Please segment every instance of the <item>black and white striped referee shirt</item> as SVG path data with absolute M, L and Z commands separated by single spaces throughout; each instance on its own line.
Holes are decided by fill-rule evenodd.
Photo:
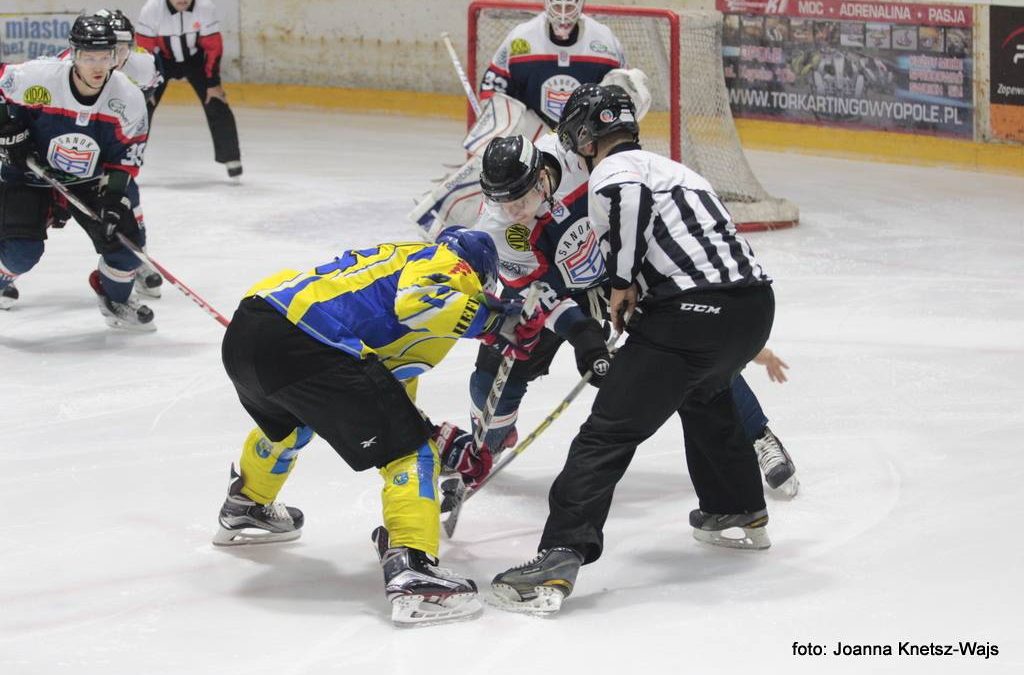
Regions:
M 759 263 L 747 241 L 738 234 L 727 210 L 706 179 L 678 162 L 641 149 L 638 144 L 628 143 L 616 147 L 592 172 L 589 185 L 589 213 L 593 228 L 610 243 L 606 266 L 613 288 L 624 289 L 637 282 L 644 297 L 651 293 L 658 298 L 672 297 L 687 290 L 768 284 L 771 280 Z

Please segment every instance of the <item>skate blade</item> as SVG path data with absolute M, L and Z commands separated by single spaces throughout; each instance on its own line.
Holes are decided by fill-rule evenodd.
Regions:
M 136 324 L 124 322 L 114 318 L 113 319 L 105 317 L 108 327 L 118 330 L 129 332 L 142 333 L 155 332 L 157 329 L 155 323 L 151 322 L 144 324 Z
M 770 547 L 771 543 L 765 527 L 747 528 L 734 527 L 719 531 L 707 531 L 697 528 L 693 528 L 693 535 L 696 540 L 704 543 L 727 548 L 754 550 L 763 550 Z
M 256 528 L 247 528 L 240 530 L 231 530 L 221 526 L 211 542 L 217 546 L 235 546 L 285 542 L 297 540 L 301 535 L 301 530 L 279 533 L 274 533 Z
M 433 597 L 429 600 L 421 594 L 400 596 L 392 600 L 392 612 L 391 619 L 396 626 L 406 628 L 424 627 L 439 624 L 473 620 L 483 612 L 483 606 L 474 592 L 452 594 L 439 599 Z
M 792 499 L 799 493 L 800 483 L 797 477 L 794 474 L 777 488 L 772 489 L 772 494 L 776 496 L 788 499 Z
M 492 584 L 492 593 L 484 597 L 488 603 L 502 610 L 536 616 L 549 616 L 559 611 L 566 596 L 558 588 L 549 586 L 535 586 L 536 597 L 530 600 L 519 600 L 519 593 L 510 586 L 503 584 Z

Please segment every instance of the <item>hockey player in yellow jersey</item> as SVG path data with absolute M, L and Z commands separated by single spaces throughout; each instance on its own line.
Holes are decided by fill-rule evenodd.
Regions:
M 438 622 L 473 617 L 481 611 L 474 582 L 437 568 L 440 504 L 436 491 L 440 457 L 432 426 L 414 404 L 417 377 L 441 361 L 459 337 L 501 342 L 518 354 L 527 354 L 541 329 L 543 316 L 522 317 L 522 307 L 494 299 L 497 257 L 493 241 L 484 233 L 449 227 L 435 243 L 387 243 L 360 250 L 350 250 L 310 271 L 284 270 L 255 284 L 242 300 L 226 332 L 222 352 L 224 365 L 242 404 L 257 425 L 245 440 L 238 468 L 232 466 L 229 493 L 220 512 L 217 546 L 287 541 L 300 537 L 303 512 L 275 501 L 304 446 L 318 434 L 356 471 L 377 467 L 385 483 L 382 493 L 384 526 L 373 531 L 396 623 Z

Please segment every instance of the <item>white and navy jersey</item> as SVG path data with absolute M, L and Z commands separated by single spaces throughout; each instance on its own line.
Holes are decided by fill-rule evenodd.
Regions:
M 137 42 L 141 47 L 165 60 L 182 63 L 198 58 L 202 58 L 208 86 L 220 86 L 220 61 L 223 54 L 223 43 L 216 8 L 212 0 L 194 0 L 187 10 L 178 13 L 166 0 L 147 0 L 135 24 Z
M 542 13 L 530 20 L 513 28 L 500 46 L 484 74 L 480 89 L 480 99 L 485 100 L 498 91 L 522 102 L 552 127 L 559 121 L 565 104 L 573 91 L 582 84 L 599 83 L 610 70 L 627 67 L 620 42 L 608 27 L 585 15 L 580 20 L 569 45 L 559 45 L 552 40 L 546 15 Z
M 537 149 L 555 158 L 561 171 L 561 181 L 553 196 L 554 209 L 543 202 L 531 223 L 521 223 L 511 220 L 500 207 L 486 202 L 475 229 L 487 232 L 495 242 L 499 260 L 498 268 L 500 279 L 506 288 L 522 293 L 534 280 L 548 283 L 560 298 L 568 298 L 601 285 L 606 278 L 600 239 L 591 227 L 587 214 L 587 184 L 589 173 L 586 163 L 580 156 L 562 149 L 554 134 L 547 134 L 536 142 Z M 562 312 L 574 305 L 570 301 L 550 316 L 549 325 L 554 325 Z
M 125 63 L 119 70 L 127 76 L 145 94 L 155 89 L 163 80 L 156 66 L 155 57 L 143 48 L 137 46 L 132 48 Z M 73 59 L 73 51 L 69 48 L 60 53 L 57 58 L 69 61 Z
M 142 164 L 148 133 L 148 119 L 144 97 L 138 87 L 124 74 L 114 71 L 100 93 L 95 97 L 83 98 L 74 91 L 71 82 L 72 62 L 53 59 L 40 59 L 16 65 L 0 65 L 0 94 L 15 118 L 27 125 L 36 154 L 46 163 L 74 179 L 84 180 L 96 177 L 109 170 L 122 170 L 136 177 Z M 8 181 L 23 181 L 23 174 L 4 165 L 3 180 Z
M 643 297 L 650 295 L 652 300 L 670 297 L 695 288 L 741 286 L 770 283 L 770 279 L 756 259 L 750 245 L 738 234 L 727 210 L 706 179 L 679 163 L 629 143 L 618 147 L 596 167 L 591 176 L 588 201 L 590 217 L 595 229 L 608 237 L 610 248 L 607 259 L 608 274 L 613 288 L 627 288 L 636 281 Z

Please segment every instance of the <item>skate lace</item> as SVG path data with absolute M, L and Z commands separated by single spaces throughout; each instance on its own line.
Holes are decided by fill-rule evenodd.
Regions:
M 755 445 L 757 451 L 759 464 L 761 468 L 762 472 L 767 472 L 775 467 L 785 463 L 786 460 L 782 448 L 773 434 L 768 431 L 762 438 L 758 439 Z
M 544 557 L 547 552 L 547 548 L 539 552 L 531 559 L 510 569 L 517 570 L 521 570 L 535 565 Z
M 290 521 L 292 520 L 291 516 L 287 510 L 287 507 L 282 503 L 276 501 L 264 506 L 264 512 L 270 519 Z

